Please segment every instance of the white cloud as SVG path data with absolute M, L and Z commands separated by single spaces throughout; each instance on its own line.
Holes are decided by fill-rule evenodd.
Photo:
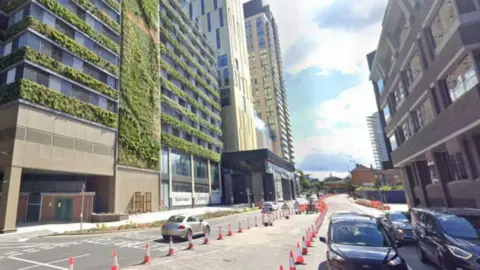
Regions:
M 317 119 L 315 124 L 317 129 L 329 130 L 331 134 L 323 134 L 300 141 L 295 141 L 294 147 L 296 155 L 296 162 L 299 163 L 310 153 L 315 152 L 324 152 L 343 155 L 347 157 L 351 157 L 355 162 L 364 164 L 368 166 L 373 163 L 373 155 L 366 120 L 366 116 L 372 114 L 376 109 L 376 105 L 371 83 L 368 79 L 368 68 L 364 67 L 358 75 L 363 79 L 359 85 L 345 90 L 335 98 L 328 100 L 322 102 L 316 111 Z M 341 127 L 337 127 L 340 123 Z M 347 159 L 346 162 L 351 162 Z
M 326 70 L 328 69 L 324 69 L 316 73 L 316 75 L 321 76 L 327 76 L 331 74 L 330 71 Z

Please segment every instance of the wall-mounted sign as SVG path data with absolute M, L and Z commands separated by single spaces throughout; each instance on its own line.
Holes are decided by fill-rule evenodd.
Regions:
M 195 204 L 198 205 L 205 205 L 209 203 L 209 194 L 207 193 L 195 193 Z
M 175 206 L 184 206 L 191 205 L 192 203 L 192 194 L 189 192 L 173 192 L 171 193 L 172 201 L 172 205 Z

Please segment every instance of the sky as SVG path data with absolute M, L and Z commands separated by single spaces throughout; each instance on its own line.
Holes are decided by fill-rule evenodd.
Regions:
M 368 166 L 374 164 L 372 149 L 368 134 L 366 117 L 375 111 L 376 107 L 372 83 L 369 79 L 369 73 L 366 55 L 376 49 L 381 30 L 381 25 L 387 0 L 263 0 L 265 5 L 269 3 L 278 25 L 286 77 L 288 99 L 293 135 L 296 167 L 322 179 L 330 174 L 343 177 L 358 163 Z

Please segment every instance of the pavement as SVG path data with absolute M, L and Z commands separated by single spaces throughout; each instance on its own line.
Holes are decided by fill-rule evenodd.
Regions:
M 291 216 L 288 220 L 284 218 L 275 221 L 273 227 L 264 227 L 260 222 L 261 213 L 258 211 L 210 220 L 212 231 L 209 245 L 201 245 L 202 237 L 194 239 L 194 250 L 186 250 L 187 243 L 177 241 L 174 245 L 176 252 L 174 256 L 166 256 L 168 249 L 168 243 L 164 242 L 158 229 L 100 235 L 40 237 L 27 239 L 13 239 L 0 238 L 0 269 L 24 270 L 29 269 L 41 270 L 58 269 L 68 269 L 67 259 L 74 255 L 75 269 L 107 269 L 111 266 L 113 250 L 117 250 L 120 269 L 140 270 L 161 269 L 171 270 L 176 269 L 278 269 L 281 263 L 288 270 L 289 251 L 296 252 L 296 244 L 305 233 L 306 228 L 312 225 L 318 214 L 299 215 Z M 323 236 L 327 233 L 328 218 L 334 211 L 355 211 L 375 215 L 382 215 L 381 211 L 352 203 L 345 195 L 337 195 L 326 199 L 329 210 L 318 235 Z M 318 269 L 326 270 L 325 259 L 325 245 L 316 240 L 309 250 L 309 255 L 305 256 L 305 265 L 298 265 L 295 269 Z M 410 246 L 400 247 L 400 252 L 412 269 L 424 270 L 435 269 L 418 261 L 414 246 Z M 152 261 L 149 265 L 141 265 L 145 254 L 144 247 L 147 241 L 150 245 L 150 253 Z M 225 240 L 216 240 L 218 233 L 218 226 L 222 226 Z M 234 235 L 229 237 L 225 236 L 227 224 L 231 224 Z M 244 233 L 236 233 L 239 219 L 243 224 Z M 251 230 L 246 230 L 246 222 L 247 216 L 250 220 Z M 256 216 L 258 227 L 253 226 Z

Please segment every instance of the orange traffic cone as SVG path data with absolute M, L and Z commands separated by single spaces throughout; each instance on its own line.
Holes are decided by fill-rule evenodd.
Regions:
M 257 218 L 257 216 L 255 216 L 255 227 L 258 227 Z
M 296 270 L 295 261 L 293 253 L 293 251 L 290 251 L 289 264 L 289 270 Z
M 243 232 L 241 224 L 241 221 L 238 221 L 238 229 L 237 233 L 242 233 Z
M 223 240 L 222 229 L 222 228 L 220 225 L 219 228 L 218 236 L 217 240 Z
M 303 264 L 304 262 L 303 254 L 302 253 L 302 248 L 301 250 L 300 245 L 297 241 L 297 255 L 295 264 Z
M 311 238 L 310 229 L 308 228 L 306 232 L 306 238 L 305 236 L 306 241 L 306 245 L 307 247 L 311 247 L 312 246 L 311 242 Z
M 210 233 L 206 232 L 204 238 L 204 240 L 203 244 L 205 245 L 209 243 L 209 234 Z
M 307 244 L 306 246 L 305 238 L 306 237 L 302 236 L 302 255 L 307 255 L 308 253 Z
M 250 220 L 248 216 L 247 219 L 247 230 L 250 230 Z
M 150 257 L 149 247 L 149 243 L 147 242 L 145 246 L 145 254 L 143 264 L 149 264 L 151 260 Z
M 232 225 L 228 224 L 228 229 L 227 236 L 232 236 L 233 234 L 232 229 L 231 231 L 231 226 Z
M 314 239 L 316 236 L 316 232 L 315 225 L 313 224 L 310 226 L 312 227 L 311 232 L 312 230 L 312 238 Z
M 117 253 L 115 250 L 113 253 L 113 259 L 112 263 L 111 270 L 119 270 L 118 262 L 117 257 Z
M 279 270 L 284 270 L 283 265 L 280 265 Z
M 69 269 L 68 267 L 69 270 L 73 270 L 73 263 L 74 259 L 71 255 L 68 260 Z
M 173 242 L 172 236 L 171 238 L 170 236 L 169 248 L 167 256 L 173 256 L 175 253 Z
M 192 237 L 193 236 L 189 234 L 188 237 L 188 243 L 187 250 L 192 250 L 194 247 Z

